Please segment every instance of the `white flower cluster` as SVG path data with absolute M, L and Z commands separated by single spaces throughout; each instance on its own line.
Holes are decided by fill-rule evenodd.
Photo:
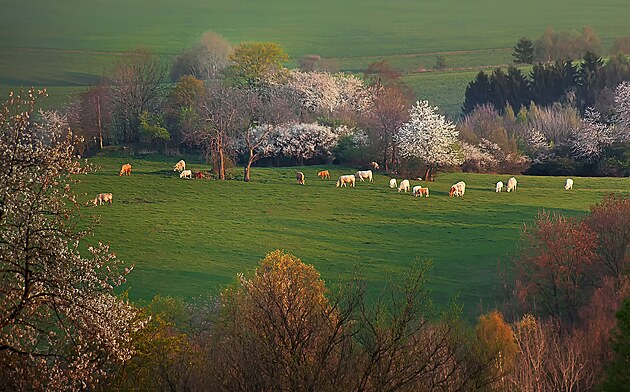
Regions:
M 0 344 L 6 352 L 26 354 L 20 360 L 8 365 L 12 371 L 4 375 L 18 383 L 8 388 L 46 390 L 82 389 L 99 375 L 103 365 L 116 361 L 124 361 L 131 357 L 131 333 L 143 324 L 137 320 L 136 308 L 116 296 L 112 289 L 125 281 L 125 276 L 130 270 L 103 244 L 88 248 L 88 253 L 79 251 L 85 234 L 75 229 L 80 207 L 73 189 L 75 175 L 89 171 L 73 159 L 76 139 L 65 126 L 64 118 L 54 113 L 42 113 L 43 123 L 34 124 L 31 117 L 35 99 L 32 89 L 27 97 L 14 96 L 0 109 L 0 228 Z M 29 381 L 28 388 L 19 382 Z
M 289 79 L 285 87 L 297 98 L 303 108 L 309 111 L 319 113 L 332 113 L 338 110 L 347 109 L 359 112 L 365 112 L 369 107 L 371 102 L 369 93 L 362 80 L 352 75 L 347 75 L 342 73 L 332 74 L 325 72 L 304 72 L 297 70 L 292 70 L 289 75 Z
M 408 158 L 418 158 L 430 165 L 435 166 L 458 165 L 462 163 L 463 159 L 457 148 L 458 134 L 454 124 L 438 112 L 438 108 L 429 106 L 428 101 L 418 101 L 410 110 L 410 119 L 400 129 L 395 139 L 401 156 Z

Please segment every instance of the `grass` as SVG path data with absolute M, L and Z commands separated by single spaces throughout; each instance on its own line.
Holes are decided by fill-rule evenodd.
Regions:
M 235 44 L 244 41 L 274 41 L 283 45 L 292 57 L 292 63 L 303 54 L 316 54 L 335 60 L 343 71 L 360 72 L 371 62 L 385 59 L 406 73 L 433 68 L 437 54 L 445 56 L 448 67 L 464 69 L 507 64 L 511 61 L 511 48 L 520 36 L 536 39 L 550 25 L 557 31 L 579 29 L 586 25 L 594 26 L 606 47 L 617 37 L 630 34 L 626 16 L 630 8 L 627 0 L 589 0 L 577 2 L 570 0 L 533 0 L 525 4 L 519 1 L 481 0 L 465 2 L 454 0 L 398 0 L 387 2 L 376 0 L 324 0 L 316 2 L 301 0 L 234 1 L 230 0 L 184 0 L 176 2 L 163 0 L 109 0 L 40 2 L 36 0 L 12 1 L 0 0 L 0 81 L 1 91 L 17 87 L 85 86 L 94 83 L 103 72 L 108 70 L 118 54 L 140 46 L 147 47 L 168 59 L 182 49 L 191 45 L 205 30 L 217 31 Z M 459 94 L 434 94 L 427 90 L 430 95 L 418 96 L 448 107 L 447 112 L 452 112 Z M 447 91 L 459 91 L 461 82 L 445 75 L 443 84 Z M 421 92 L 424 82 L 413 76 L 408 78 L 414 89 Z M 446 74 L 439 73 L 429 78 L 437 79 Z
M 322 167 L 253 168 L 252 182 L 204 180 L 180 180 L 171 168 L 178 159 L 155 158 L 135 159 L 107 157 L 90 159 L 102 169 L 81 179 L 80 189 L 92 197 L 100 192 L 113 192 L 115 204 L 89 208 L 85 213 L 101 215 L 101 224 L 94 229 L 94 238 L 108 242 L 121 259 L 136 264 L 126 286 L 132 300 L 148 300 L 157 294 L 188 298 L 212 292 L 234 279 L 237 273 L 252 269 L 266 252 L 279 248 L 292 253 L 318 269 L 328 284 L 344 282 L 357 270 L 362 271 L 373 293 L 381 288 L 387 278 L 403 276 L 416 258 L 431 258 L 434 262 L 431 283 L 436 303 L 444 305 L 457 294 L 469 318 L 479 313 L 479 307 L 492 308 L 500 299 L 500 287 L 497 275 L 497 261 L 516 251 L 519 230 L 524 223 L 531 222 L 541 207 L 573 215 L 582 215 L 609 191 L 630 193 L 630 178 L 576 178 L 574 192 L 563 191 L 564 178 L 518 176 L 520 189 L 515 193 L 494 193 L 494 183 L 500 179 L 506 182 L 508 175 L 445 174 L 429 185 L 431 198 L 415 198 L 388 188 L 388 177 L 376 174 L 374 183 L 358 183 L 356 189 L 336 188 L 333 181 L 338 175 L 354 172 L 351 168 L 329 167 L 333 179 L 321 181 L 315 175 Z M 450 184 L 460 180 L 467 181 L 467 192 L 464 198 L 448 198 Z M 126 161 L 133 165 L 133 176 L 119 178 L 118 169 Z M 294 176 L 297 169 L 306 173 L 306 186 L 296 185 Z M 189 161 L 188 169 L 205 170 L 207 166 Z

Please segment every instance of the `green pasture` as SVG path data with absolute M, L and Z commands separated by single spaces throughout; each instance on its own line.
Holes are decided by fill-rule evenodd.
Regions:
M 434 260 L 431 283 L 436 303 L 443 305 L 457 294 L 468 318 L 478 314 L 480 307 L 491 308 L 501 299 L 497 262 L 517 250 L 517 241 L 522 224 L 531 222 L 541 208 L 580 216 L 609 191 L 630 194 L 630 178 L 575 178 L 574 191 L 564 192 L 564 178 L 518 176 L 518 192 L 495 194 L 494 183 L 499 180 L 507 181 L 509 175 L 444 174 L 428 185 L 432 196 L 428 198 L 416 198 L 389 188 L 387 176 L 377 174 L 373 183 L 358 182 L 356 188 L 336 188 L 334 182 L 338 175 L 352 173 L 357 169 L 330 166 L 332 180 L 320 180 L 315 176 L 322 166 L 279 168 L 253 168 L 251 184 L 239 181 L 241 170 L 236 168 L 234 180 L 181 180 L 171 168 L 179 158 L 152 158 L 136 159 L 107 157 L 90 159 L 101 170 L 81 178 L 79 189 L 91 197 L 103 192 L 113 192 L 114 204 L 83 208 L 85 215 L 100 215 L 101 223 L 95 227 L 93 240 L 108 242 L 120 258 L 135 265 L 126 285 L 133 300 L 148 300 L 157 294 L 188 298 L 213 292 L 233 280 L 237 273 L 253 269 L 268 250 L 283 249 L 314 265 L 329 284 L 342 282 L 359 270 L 366 279 L 372 293 L 380 289 L 388 277 L 401 277 L 417 257 Z M 460 180 L 468 183 L 464 198 L 449 198 L 447 193 L 451 184 Z M 118 177 L 120 166 L 128 161 L 134 168 L 130 177 Z M 295 174 L 299 169 L 306 174 L 306 186 L 296 185 Z M 193 170 L 207 170 L 208 166 L 194 162 L 186 167 Z M 412 186 L 425 183 L 411 180 Z
M 206 30 L 216 31 L 235 44 L 244 41 L 274 41 L 283 45 L 292 58 L 290 64 L 304 54 L 319 54 L 337 69 L 357 73 L 374 61 L 387 60 L 404 73 L 412 75 L 407 78 L 414 91 L 428 94 L 417 96 L 445 107 L 447 113 L 459 114 L 461 82 L 471 69 L 510 64 L 511 48 L 520 36 L 536 39 L 550 25 L 557 31 L 580 29 L 586 25 L 593 26 L 607 48 L 615 37 L 630 35 L 627 20 L 630 4 L 625 0 L 558 0 L 551 2 L 545 0 L 519 1 L 481 0 L 464 2 L 456 0 L 349 0 L 295 1 L 277 0 L 184 0 L 180 1 L 152 0 L 98 0 L 24 1 L 0 0 L 0 93 L 19 87 L 45 87 L 54 91 L 73 87 L 73 92 L 94 83 L 121 53 L 142 46 L 162 55 L 166 61 L 185 47 L 189 46 Z M 425 89 L 426 81 L 413 73 L 433 69 L 437 55 L 445 56 L 447 68 L 455 69 L 456 78 L 439 72 L 426 78 L 436 81 L 444 76 L 444 89 Z M 53 102 L 64 103 L 64 98 Z

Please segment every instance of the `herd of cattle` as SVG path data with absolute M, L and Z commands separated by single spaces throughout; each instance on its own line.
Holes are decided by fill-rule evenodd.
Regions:
M 358 171 L 354 174 L 340 176 L 336 182 L 336 187 L 355 187 L 357 177 L 361 181 L 373 182 L 373 174 L 372 170 Z M 184 160 L 179 160 L 172 170 L 180 172 L 179 178 L 205 178 L 206 176 L 201 171 L 193 173 L 191 170 L 186 170 L 186 164 Z M 410 180 L 404 179 L 398 184 L 396 178 L 391 178 L 389 182 L 389 188 L 397 188 L 398 192 L 410 192 Z M 452 185 L 449 192 L 449 197 L 462 197 L 465 193 L 466 184 L 462 181 Z M 102 193 L 97 195 L 93 201 L 94 205 L 100 205 L 106 203 L 113 204 L 113 197 L 112 193 Z M 429 197 L 429 188 L 420 186 L 414 186 L 411 191 L 411 194 L 416 197 L 420 196 Z M 507 180 L 506 192 L 516 191 L 517 187 L 517 181 L 514 176 Z M 132 166 L 129 163 L 122 165 L 119 175 L 131 175 Z M 305 185 L 305 176 L 303 172 L 297 172 L 296 177 L 297 183 L 301 185 Z M 330 174 L 328 170 L 318 171 L 318 177 L 323 180 L 330 179 Z M 564 189 L 569 190 L 573 188 L 573 179 L 567 178 L 565 184 Z M 497 193 L 502 191 L 504 186 L 503 181 L 497 181 L 495 188 Z M 379 170 L 380 167 L 377 162 L 371 162 L 370 165 L 374 170 Z

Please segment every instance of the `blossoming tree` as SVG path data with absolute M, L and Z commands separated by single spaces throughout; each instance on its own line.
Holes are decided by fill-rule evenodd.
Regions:
M 424 178 L 428 180 L 432 179 L 436 168 L 440 166 L 457 165 L 461 164 L 463 160 L 462 155 L 458 149 L 458 133 L 454 124 L 438 112 L 438 108 L 429 106 L 428 101 L 418 101 L 410 110 L 410 120 L 402 125 L 395 139 L 400 155 L 404 158 L 418 158 L 427 165 Z
M 32 120 L 37 93 L 32 89 L 24 96 L 11 94 L 0 110 L 0 389 L 17 390 L 76 390 L 86 388 L 104 374 L 105 367 L 114 362 L 127 360 L 132 354 L 130 333 L 141 326 L 135 307 L 114 295 L 113 289 L 125 281 L 125 276 L 130 270 L 102 243 L 90 246 L 83 241 L 87 233 L 78 229 L 80 204 L 73 189 L 76 177 L 89 171 L 74 158 L 75 138 L 67 127 L 62 127 L 63 117 L 55 115 L 43 115 L 44 121 L 39 124 Z

